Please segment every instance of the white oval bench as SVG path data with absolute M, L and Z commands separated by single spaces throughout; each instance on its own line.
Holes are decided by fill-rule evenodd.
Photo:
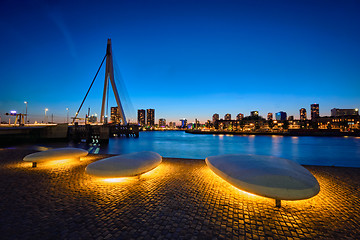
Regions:
M 319 184 L 315 177 L 306 169 L 297 163 L 287 159 L 271 156 L 234 154 L 232 155 L 225 155 L 206 157 L 206 163 L 212 171 L 239 189 L 262 196 L 275 199 L 276 201 L 276 206 L 280 207 L 281 203 L 280 200 L 298 200 L 310 198 L 318 194 L 320 190 Z
M 94 176 L 110 178 L 138 176 L 155 168 L 162 162 L 162 158 L 159 154 L 154 152 L 145 151 L 143 152 L 138 152 L 116 156 L 103 159 L 90 164 L 85 169 L 86 173 Z
M 53 161 L 57 160 L 70 159 L 80 159 L 80 158 L 88 155 L 88 153 L 86 150 L 77 148 L 56 148 L 58 149 L 53 149 L 35 153 L 30 154 L 24 157 L 23 160 L 24 161 L 33 163 L 33 167 L 36 167 L 38 162 Z

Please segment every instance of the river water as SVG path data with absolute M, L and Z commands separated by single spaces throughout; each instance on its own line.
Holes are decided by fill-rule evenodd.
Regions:
M 224 154 L 235 154 L 233 153 L 247 154 L 270 155 L 289 159 L 305 165 L 337 166 L 360 167 L 360 137 L 309 137 L 269 136 L 253 136 L 211 135 L 189 134 L 182 131 L 155 131 L 153 132 L 140 132 L 140 138 L 111 138 L 107 146 L 100 146 L 99 153 L 121 154 L 139 151 L 154 151 L 165 157 L 183 158 L 204 159 L 208 156 Z
M 140 138 L 135 138 L 115 137 L 110 139 L 109 143 L 105 145 L 100 145 L 90 146 L 83 143 L 75 145 L 73 144 L 57 143 L 30 145 L 16 148 L 31 148 L 37 150 L 46 150 L 42 147 L 63 147 L 67 145 L 74 147 L 80 147 L 90 151 L 90 153 L 109 154 L 122 154 L 140 151 L 154 151 L 165 157 L 199 159 L 204 159 L 208 156 L 227 154 L 247 154 L 270 155 L 289 159 L 304 165 L 339 166 L 352 167 L 360 167 L 360 137 L 315 137 L 263 136 L 248 135 L 244 136 L 222 135 L 212 135 L 190 134 L 183 131 L 151 131 L 147 132 L 140 132 Z

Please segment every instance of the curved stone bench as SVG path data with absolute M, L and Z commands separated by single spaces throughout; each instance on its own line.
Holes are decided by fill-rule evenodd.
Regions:
M 159 154 L 154 152 L 145 151 L 143 152 L 138 152 L 116 156 L 103 159 L 90 164 L 85 169 L 86 173 L 94 176 L 110 178 L 138 176 L 155 168 L 162 162 L 162 158 Z
M 250 155 L 232 154 L 234 155 L 225 155 L 206 157 L 206 163 L 212 171 L 239 189 L 262 196 L 275 199 L 277 208 L 281 206 L 280 200 L 298 200 L 310 198 L 318 194 L 320 190 L 319 184 L 315 177 L 306 169 L 297 163 L 286 159 L 272 156 Z
M 80 159 L 80 158 L 88 155 L 88 153 L 86 150 L 77 148 L 56 148 L 58 149 L 53 149 L 45 151 L 30 154 L 24 157 L 23 160 L 24 161 L 33 163 L 33 167 L 36 167 L 38 162 L 53 161 L 57 160 L 70 159 Z

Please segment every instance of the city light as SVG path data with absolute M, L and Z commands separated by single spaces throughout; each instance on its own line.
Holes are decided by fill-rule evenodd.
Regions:
M 25 120 L 25 124 L 27 124 L 27 112 L 28 102 L 26 101 L 23 102 L 26 104 L 26 111 Z

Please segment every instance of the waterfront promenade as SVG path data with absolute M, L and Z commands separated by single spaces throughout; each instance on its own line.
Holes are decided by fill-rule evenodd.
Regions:
M 142 176 L 139 180 L 135 178 L 125 179 L 119 182 L 107 181 L 86 175 L 84 169 L 90 163 L 105 156 L 91 155 L 79 161 L 63 162 L 59 165 L 51 164 L 39 164 L 37 168 L 32 168 L 30 163 L 23 162 L 22 158 L 35 150 L 0 149 L 0 239 L 241 239 L 245 238 L 260 239 L 306 239 L 310 238 L 331 239 L 358 239 L 360 235 L 360 168 L 319 167 L 306 166 L 317 178 L 321 187 L 320 193 L 312 199 L 292 202 L 283 200 L 281 209 L 274 207 L 274 200 L 247 194 L 238 190 L 211 172 L 203 160 L 175 159 L 165 159 L 158 168 Z

